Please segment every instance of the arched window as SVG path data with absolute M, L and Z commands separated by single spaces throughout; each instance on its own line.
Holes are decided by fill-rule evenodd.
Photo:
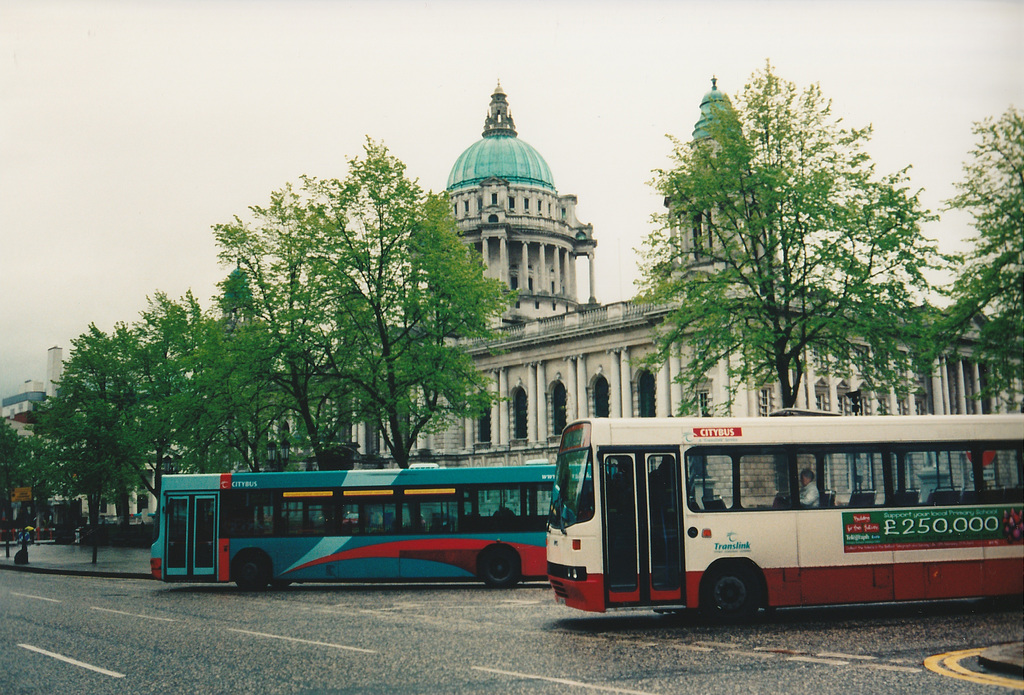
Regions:
M 488 223 L 498 223 L 498 216 L 493 214 L 488 216 Z
M 640 372 L 637 380 L 638 400 L 639 417 L 656 417 L 656 390 L 655 379 L 651 372 L 645 370 Z
M 564 429 L 567 423 L 567 394 L 564 385 L 558 380 L 552 389 L 552 430 L 553 434 L 560 435 Z
M 513 438 L 523 440 L 528 438 L 528 412 L 527 395 L 524 389 L 518 388 L 514 391 L 513 398 Z
M 491 411 L 488 407 L 478 420 L 478 434 L 477 441 L 481 443 L 491 443 Z
M 594 417 L 608 417 L 610 413 L 609 404 L 609 386 L 607 381 L 604 377 L 599 375 L 595 380 L 593 389 L 594 407 Z

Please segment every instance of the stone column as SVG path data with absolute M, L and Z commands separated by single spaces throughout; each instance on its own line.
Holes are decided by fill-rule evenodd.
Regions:
M 960 359 L 956 361 L 955 370 L 955 375 L 957 387 L 957 406 L 959 414 L 968 414 L 965 383 L 964 361 Z
M 594 256 L 594 252 L 588 252 L 587 256 L 589 269 L 589 303 L 596 303 L 595 285 L 596 281 L 595 271 Z
M 539 361 L 536 366 L 536 379 L 534 391 L 537 404 L 537 440 L 542 443 L 546 442 L 549 430 L 547 408 L 546 370 L 544 361 Z
M 633 417 L 633 407 L 631 385 L 631 368 L 629 362 L 629 349 L 624 347 L 621 351 L 619 356 L 621 363 L 621 390 L 620 392 L 622 400 L 622 417 Z
M 503 446 L 509 443 L 510 439 L 509 418 L 508 385 L 508 379 L 507 368 L 503 367 L 498 370 L 499 386 L 499 395 L 502 400 L 499 409 L 499 437 L 498 444 Z
M 554 261 L 554 275 L 555 289 L 554 294 L 559 297 L 562 293 L 562 280 L 561 257 L 561 249 L 556 246 L 553 247 Z
M 671 382 L 670 389 L 670 410 L 673 415 L 678 412 L 679 407 L 682 401 L 682 385 L 675 380 L 680 374 L 682 367 L 681 360 L 677 346 L 673 346 L 669 358 L 669 373 Z
M 521 259 L 519 271 L 519 287 L 521 291 L 529 291 L 529 272 L 528 253 L 529 249 L 528 244 L 525 240 L 521 242 Z
M 621 405 L 622 405 L 622 399 L 619 391 L 621 387 L 621 372 L 620 349 L 615 349 L 608 352 L 611 357 L 611 377 L 609 385 L 609 416 L 613 418 L 619 418 L 623 417 Z
M 973 409 L 975 414 L 984 414 L 983 401 L 980 397 L 981 386 L 980 368 L 978 362 L 973 363 L 971 363 L 972 373 L 972 378 L 974 385 L 973 393 L 980 396 L 975 400 L 974 401 L 974 407 Z
M 501 400 L 500 381 L 499 375 L 501 370 L 494 370 L 493 379 L 493 389 L 495 398 L 491 408 L 491 418 L 490 422 L 491 436 L 490 445 L 492 448 L 498 446 L 499 440 L 499 431 L 500 411 L 503 404 Z
M 547 245 L 541 242 L 539 246 L 540 268 L 539 272 L 540 276 L 540 287 L 537 288 L 539 292 L 548 292 L 550 285 L 547 262 Z
M 537 363 L 529 363 L 527 366 L 527 382 L 525 386 L 529 394 L 527 399 L 528 405 L 527 411 L 528 425 L 528 442 L 534 442 L 538 441 L 538 410 L 537 401 L 539 393 L 537 387 Z
M 943 356 L 940 360 L 940 374 L 942 389 L 942 414 L 952 414 L 951 405 L 951 397 L 949 383 L 949 372 L 946 360 Z
M 580 417 L 591 417 L 589 398 L 587 396 L 587 388 L 588 382 L 586 370 L 586 363 L 584 355 L 579 355 L 576 361 L 576 370 L 577 400 Z
M 567 251 L 566 255 L 568 274 L 568 283 L 567 294 L 573 301 L 577 301 L 578 295 L 578 290 L 576 272 L 576 256 L 570 252 Z
M 941 361 L 937 358 L 933 363 L 933 371 L 930 377 L 932 394 L 931 395 L 932 404 L 931 405 L 932 414 L 944 414 L 942 403 L 942 390 L 943 386 L 940 372 L 941 366 Z
M 566 412 L 567 423 L 579 418 L 577 407 L 577 399 L 578 395 L 577 391 L 576 372 L 576 357 L 572 356 L 565 358 L 567 363 L 566 376 L 568 383 L 566 391 Z
M 668 361 L 661 364 L 658 371 L 656 385 L 656 415 L 659 417 L 668 417 L 671 415 L 669 397 L 670 382 Z
M 499 265 L 500 279 L 508 285 L 509 284 L 509 266 L 508 243 L 506 235 L 499 237 Z

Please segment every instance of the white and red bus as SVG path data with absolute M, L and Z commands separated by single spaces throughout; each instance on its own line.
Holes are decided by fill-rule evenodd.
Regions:
M 616 608 L 699 609 L 723 617 L 747 617 L 763 607 L 794 606 L 1024 594 L 1024 546 L 1022 542 L 1022 447 L 1024 415 L 984 415 L 980 416 L 612 419 L 592 419 L 573 423 L 564 430 L 558 455 L 547 541 L 548 576 L 558 601 L 577 609 L 601 612 Z

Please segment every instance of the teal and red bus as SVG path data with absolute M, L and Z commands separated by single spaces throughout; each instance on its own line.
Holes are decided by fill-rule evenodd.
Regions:
M 233 582 L 249 591 L 296 582 L 442 580 L 478 578 L 491 587 L 510 587 L 524 578 L 543 578 L 546 574 L 545 535 L 554 471 L 552 464 L 500 467 L 394 469 L 390 470 L 166 475 L 162 482 L 158 535 L 152 547 L 151 566 L 153 577 L 168 582 Z

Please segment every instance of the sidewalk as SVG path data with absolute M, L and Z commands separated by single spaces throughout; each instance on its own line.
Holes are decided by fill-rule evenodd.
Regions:
M 11 570 L 40 573 L 117 578 L 151 579 L 149 562 L 150 552 L 148 548 L 132 548 L 100 546 L 97 551 L 97 563 L 92 564 L 92 546 L 62 545 L 44 542 L 28 545 L 28 565 L 15 565 L 15 554 L 22 547 L 12 541 L 8 557 L 4 543 L 0 543 L 0 570 Z

